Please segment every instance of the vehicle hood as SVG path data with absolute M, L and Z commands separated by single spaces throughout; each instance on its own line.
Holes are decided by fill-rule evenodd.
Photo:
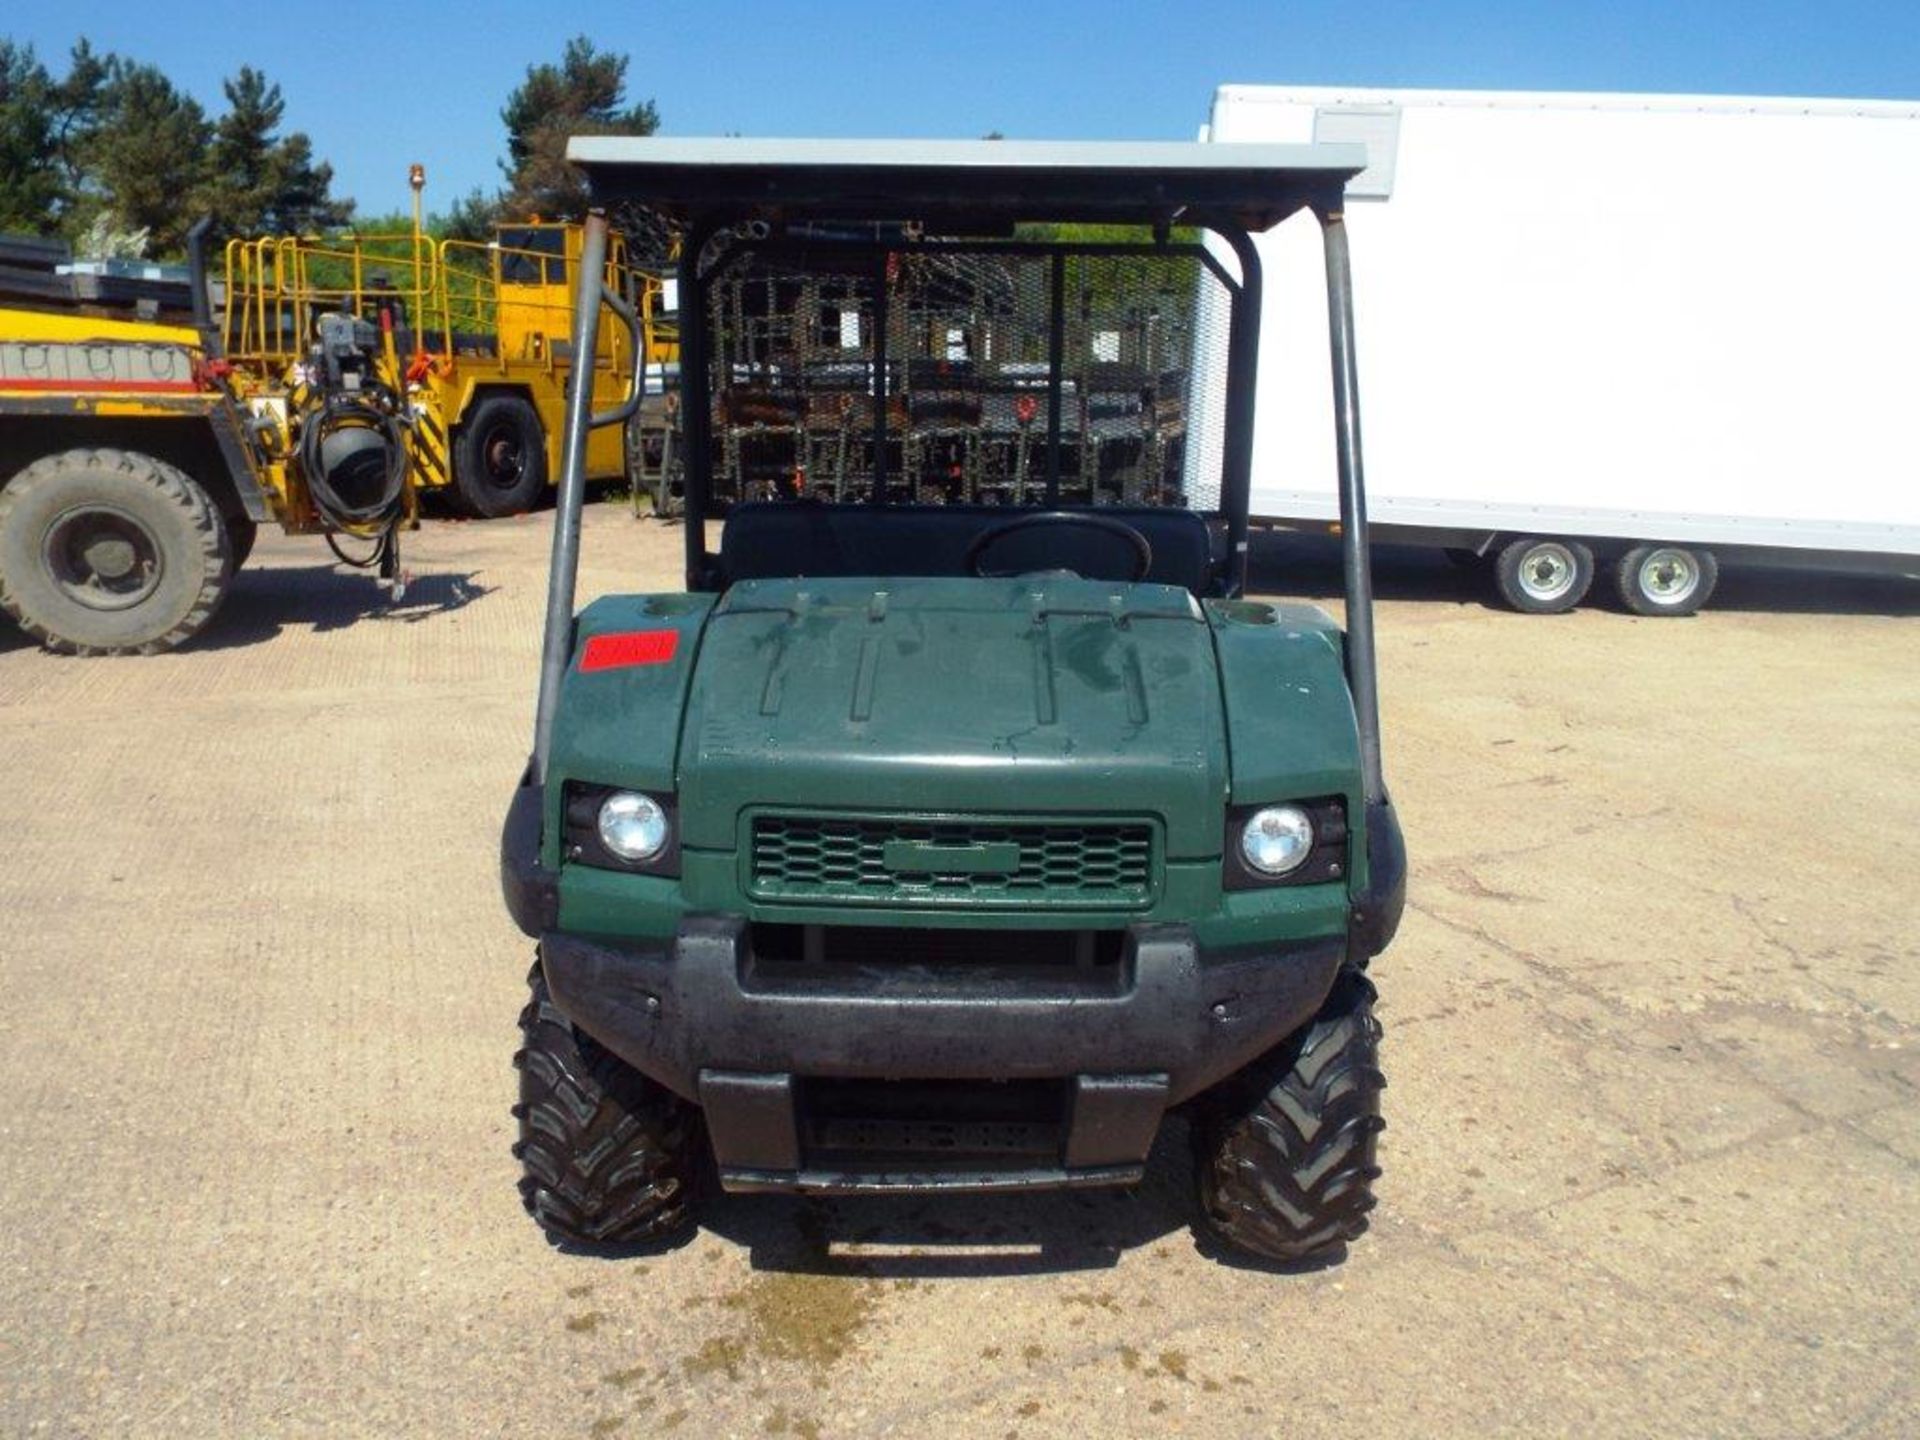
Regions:
M 758 808 L 915 813 L 1127 815 L 1157 819 L 1169 860 L 1218 855 L 1229 774 L 1220 685 L 1209 625 L 1196 601 L 1180 587 L 1032 576 L 1006 579 L 803 579 L 742 582 L 725 593 L 706 623 L 687 696 L 677 762 L 683 843 L 701 849 L 733 849 L 746 813 Z

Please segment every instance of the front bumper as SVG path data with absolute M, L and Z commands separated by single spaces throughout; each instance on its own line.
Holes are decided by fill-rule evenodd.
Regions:
M 608 942 L 559 932 L 557 875 L 537 864 L 541 792 L 523 784 L 510 810 L 502 847 L 502 886 L 517 924 L 538 939 L 549 991 L 572 1021 L 618 1057 L 704 1109 L 723 1183 L 730 1189 L 836 1192 L 1018 1189 L 1137 1182 L 1166 1109 L 1199 1093 L 1281 1042 L 1315 1014 L 1344 960 L 1363 959 L 1390 940 L 1404 888 L 1404 858 L 1389 810 L 1375 829 L 1373 890 L 1355 900 L 1348 935 L 1230 950 L 1206 950 L 1185 925 L 1135 924 L 1127 929 L 1117 962 L 1090 971 L 971 964 L 959 970 L 925 963 L 907 931 L 889 962 L 800 967 L 755 953 L 752 927 L 734 915 L 688 914 L 668 940 Z M 816 1097 L 836 1087 L 887 1092 L 902 1085 L 928 1084 L 936 1094 L 991 1095 L 1024 1088 L 1051 1096 L 1052 1127 L 1042 1144 L 1021 1143 L 1000 1154 L 967 1139 L 997 1127 L 956 1123 L 937 1098 L 929 1110 L 852 1127 L 911 1139 L 891 1152 L 883 1144 L 852 1158 L 826 1141 Z
M 1275 953 L 1204 955 L 1183 926 L 1138 926 L 1129 931 L 1118 964 L 1093 975 L 975 968 L 963 977 L 916 965 L 909 954 L 896 966 L 847 966 L 795 975 L 755 957 L 747 924 L 732 917 L 694 916 L 661 948 L 616 947 L 556 933 L 542 937 L 541 956 L 550 992 L 575 1023 L 616 1055 L 705 1110 L 723 1180 L 732 1188 L 821 1190 L 991 1188 L 1130 1182 L 1139 1177 L 1163 1112 L 1271 1048 L 1315 1013 L 1342 961 L 1343 940 L 1313 941 Z M 938 1145 L 855 1163 L 822 1163 L 811 1140 L 808 1083 L 829 1080 L 1057 1082 L 1063 1110 L 1050 1154 L 1028 1153 L 1020 1163 L 931 1164 Z

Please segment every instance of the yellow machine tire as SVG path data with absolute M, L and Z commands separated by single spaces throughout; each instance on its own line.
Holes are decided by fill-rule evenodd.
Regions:
M 462 508 L 476 517 L 489 518 L 525 513 L 539 503 L 547 487 L 546 440 L 539 414 L 529 401 L 517 394 L 493 394 L 479 400 L 462 423 L 453 454 L 453 489 Z
M 238 572 L 243 566 L 251 553 L 258 535 L 258 524 L 250 518 L 229 516 L 226 521 L 230 545 L 229 563 L 231 572 Z
M 46 648 L 79 655 L 154 654 L 173 648 L 199 632 L 216 613 L 229 588 L 232 554 L 226 523 L 202 488 L 176 467 L 138 452 L 102 448 L 69 450 L 41 458 L 14 475 L 0 490 L 0 607 Z

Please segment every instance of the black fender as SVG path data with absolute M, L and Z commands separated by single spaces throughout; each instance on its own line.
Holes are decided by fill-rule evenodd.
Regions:
M 1349 924 L 1349 959 L 1359 965 L 1385 950 L 1396 934 L 1404 909 L 1406 896 L 1407 858 L 1403 835 L 1390 799 L 1366 804 L 1368 879 L 1366 890 L 1354 898 Z

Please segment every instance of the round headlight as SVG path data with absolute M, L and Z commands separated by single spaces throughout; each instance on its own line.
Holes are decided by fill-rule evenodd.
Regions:
M 1310 817 L 1297 806 L 1281 805 L 1262 809 L 1249 818 L 1241 832 L 1240 843 L 1242 857 L 1250 868 L 1264 875 L 1282 876 L 1298 868 L 1308 857 L 1313 847 L 1314 833 Z
M 610 854 L 630 862 L 643 862 L 660 854 L 668 839 L 668 820 L 658 801 L 644 794 L 621 791 L 610 795 L 601 805 L 597 819 L 597 833 L 601 843 Z

